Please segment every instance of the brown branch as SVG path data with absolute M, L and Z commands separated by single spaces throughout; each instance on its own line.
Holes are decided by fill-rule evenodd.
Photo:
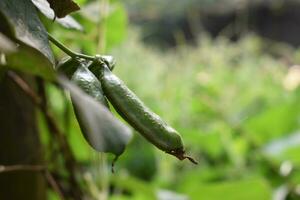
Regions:
M 4 165 L 0 165 L 0 173 L 4 173 L 18 171 L 26 171 L 41 172 L 43 173 L 48 183 L 59 196 L 61 200 L 65 200 L 65 198 L 62 192 L 61 191 L 59 186 L 52 175 L 51 174 L 47 169 L 46 166 L 40 165 L 10 165 L 6 166 Z
M 21 89 L 25 92 L 28 97 L 30 97 L 34 104 L 38 105 L 39 107 L 41 104 L 41 99 L 39 97 L 31 88 L 21 77 L 14 72 L 12 71 L 8 71 L 7 74 Z
M 45 170 L 44 174 L 49 184 L 53 189 L 59 196 L 61 200 L 65 200 L 65 198 L 59 186 L 52 175 L 48 170 Z
M 38 165 L 9 165 L 11 166 L 0 165 L 0 173 L 4 173 L 14 171 L 39 171 L 47 169 L 44 167 L 46 166 Z

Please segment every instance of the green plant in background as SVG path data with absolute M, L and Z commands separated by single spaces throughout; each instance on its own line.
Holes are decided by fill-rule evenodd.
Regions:
M 152 182 L 155 186 L 154 193 L 159 187 L 179 192 L 192 199 L 257 199 L 270 199 L 276 189 L 283 185 L 288 184 L 286 197 L 297 199 L 296 190 L 298 181 L 297 168 L 299 149 L 296 145 L 288 145 L 286 138 L 296 138 L 295 131 L 299 130 L 299 111 L 297 103 L 299 99 L 299 90 L 285 90 L 284 84 L 288 68 L 284 60 L 292 59 L 296 56 L 291 49 L 279 44 L 272 44 L 281 46 L 282 52 L 288 51 L 288 57 L 275 58 L 265 49 L 271 44 L 251 34 L 235 44 L 224 38 L 220 38 L 214 41 L 208 38 L 200 37 L 197 47 L 190 47 L 184 46 L 172 51 L 163 53 L 155 51 L 137 42 L 137 37 L 132 33 L 132 37 L 124 45 L 112 51 L 122 68 L 116 68 L 116 73 L 125 78 L 125 80 L 147 103 L 155 108 L 155 112 L 160 113 L 172 123 L 176 125 L 175 128 L 182 132 L 188 146 L 193 152 L 197 151 L 200 164 L 197 168 L 175 164 L 167 158 L 158 158 L 158 170 Z M 286 177 L 280 174 L 281 164 L 287 160 L 291 161 L 294 171 Z M 137 74 L 149 73 L 148 78 L 137 76 L 129 76 L 133 70 Z M 129 62 L 126 58 L 135 56 L 137 58 Z M 274 147 L 282 150 L 273 152 Z M 153 103 L 160 99 L 160 105 Z M 140 60 L 138 55 L 143 55 Z M 250 194 L 248 188 L 252 188 Z

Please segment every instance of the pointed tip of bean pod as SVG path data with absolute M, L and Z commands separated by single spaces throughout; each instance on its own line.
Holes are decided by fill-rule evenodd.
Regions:
M 194 164 L 197 165 L 198 163 L 196 160 L 189 156 L 184 154 L 179 154 L 181 155 L 175 155 L 179 160 L 183 160 L 187 159 Z
M 187 159 L 194 164 L 197 165 L 198 163 L 195 159 L 185 154 L 185 151 L 182 149 L 176 149 L 178 150 L 173 150 L 169 152 L 166 153 L 168 153 L 175 156 L 176 157 L 180 160 L 184 160 Z
M 198 165 L 198 162 L 194 159 L 192 157 L 188 156 L 185 155 L 184 158 L 185 160 L 187 158 L 189 161 L 196 165 Z
M 120 156 L 116 155 L 113 160 L 111 166 L 111 172 L 114 173 L 115 173 L 115 164 L 117 161 L 119 157 Z

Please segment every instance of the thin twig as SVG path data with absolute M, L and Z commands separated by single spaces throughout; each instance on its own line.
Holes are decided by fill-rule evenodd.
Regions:
M 47 169 L 46 166 L 40 165 L 0 165 L 0 173 L 4 173 L 18 171 L 26 171 L 41 172 L 43 173 L 46 179 L 49 184 L 53 189 L 59 196 L 61 200 L 65 200 L 65 198 L 59 186 L 52 175 L 51 174 Z
M 7 166 L 3 165 L 0 165 L 0 173 L 4 173 L 14 171 L 38 171 L 45 170 L 46 168 L 45 166 L 41 165 L 11 165 Z
M 41 99 L 39 97 L 31 88 L 21 77 L 14 72 L 12 71 L 8 71 L 7 73 L 10 78 L 26 93 L 36 105 L 40 106 L 41 102 Z
M 59 185 L 57 184 L 54 178 L 51 173 L 47 170 L 45 170 L 44 174 L 49 184 L 53 189 L 59 196 L 61 200 L 65 200 L 65 198 L 61 190 L 60 189 Z

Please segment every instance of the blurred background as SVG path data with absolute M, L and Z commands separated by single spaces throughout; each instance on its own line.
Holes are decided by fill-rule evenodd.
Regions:
M 83 32 L 65 29 L 44 18 L 48 30 L 57 38 L 72 49 L 88 54 L 109 54 L 115 57 L 117 64 L 114 72 L 153 110 L 180 132 L 184 140 L 187 152 L 199 162 L 197 166 L 185 161 L 181 161 L 156 149 L 137 133 L 125 152 L 116 164 L 114 174 L 110 173 L 111 156 L 97 153 L 87 145 L 83 138 L 73 113 L 68 111 L 71 107 L 54 87 L 49 87 L 50 102 L 56 116 L 64 127 L 68 124 L 67 134 L 76 157 L 84 168 L 82 184 L 86 189 L 88 199 L 111 200 L 252 200 L 300 200 L 300 88 L 300 48 L 300 0 L 146 0 L 77 0 L 81 7 L 80 11 L 72 15 L 83 28 Z M 54 200 L 58 198 L 54 192 L 49 191 L 49 197 Z M 56 48 L 56 53 L 59 58 L 64 56 Z M 43 137 L 45 145 L 49 139 Z M 67 114 L 69 121 L 64 120 Z

